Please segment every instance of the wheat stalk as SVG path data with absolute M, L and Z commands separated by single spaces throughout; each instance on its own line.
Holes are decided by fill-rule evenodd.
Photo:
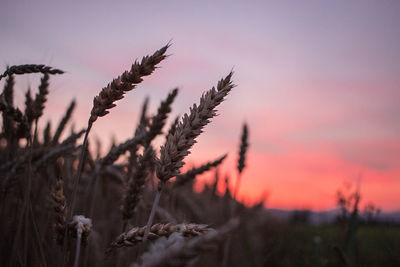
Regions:
M 93 105 L 89 119 L 83 143 L 83 148 L 78 166 L 77 177 L 74 182 L 73 190 L 71 199 L 70 217 L 74 212 L 77 187 L 79 183 L 86 151 L 88 135 L 94 122 L 100 117 L 104 116 L 110 112 L 108 110 L 116 106 L 115 102 L 123 98 L 125 93 L 135 88 L 140 83 L 143 81 L 143 77 L 151 74 L 155 69 L 157 64 L 166 58 L 165 53 L 170 45 L 168 44 L 152 55 L 143 57 L 140 63 L 136 60 L 129 71 L 126 71 L 120 76 L 115 79 L 105 87 L 101 91 L 98 96 L 95 97 L 93 101 Z
M 212 117 L 216 116 L 216 112 L 215 108 L 222 102 L 234 86 L 231 80 L 233 72 L 230 72 L 227 76 L 219 81 L 216 88 L 214 87 L 202 95 L 199 105 L 194 104 L 190 110 L 190 114 L 185 114 L 182 120 L 178 125 L 173 135 L 168 135 L 165 145 L 160 148 L 160 159 L 156 161 L 156 173 L 159 180 L 160 180 L 158 188 L 149 217 L 147 225 L 148 230 L 153 221 L 154 216 L 161 194 L 163 186 L 169 179 L 179 174 L 179 169 L 184 165 L 183 160 L 189 153 L 190 148 L 195 144 L 195 140 L 201 133 L 205 125 L 207 125 Z M 147 238 L 148 231 L 145 234 L 145 238 Z
M 231 216 L 237 212 L 235 208 L 237 208 L 237 204 L 236 199 L 237 195 L 240 185 L 241 180 L 242 172 L 245 166 L 245 161 L 246 153 L 248 146 L 248 128 L 246 122 L 245 124 L 244 122 L 242 131 L 241 142 L 239 151 L 238 166 L 238 173 L 236 183 L 233 194 L 233 198 L 234 202 L 231 203 L 231 206 L 230 210 Z M 225 267 L 227 266 L 228 262 L 229 253 L 230 249 L 230 245 L 232 240 L 232 236 L 229 236 L 225 244 L 224 253 L 224 257 L 222 266 Z

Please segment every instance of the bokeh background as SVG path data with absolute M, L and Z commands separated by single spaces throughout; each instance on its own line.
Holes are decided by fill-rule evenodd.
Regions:
M 230 156 L 220 172 L 235 177 L 233 170 L 236 163 L 242 123 L 247 121 L 250 131 L 250 147 L 239 196 L 246 203 L 253 203 L 263 194 L 267 195 L 265 206 L 284 209 L 301 208 L 321 210 L 334 208 L 336 203 L 335 192 L 345 184 L 359 184 L 363 203 L 372 202 L 387 212 L 400 210 L 400 2 L 396 1 L 129 1 L 122 2 L 99 1 L 4 1 L 0 2 L 0 65 L 3 70 L 9 65 L 32 63 L 50 65 L 67 71 L 65 75 L 52 77 L 46 117 L 56 125 L 71 99 L 77 99 L 78 107 L 74 115 L 75 129 L 86 126 L 93 98 L 107 83 L 130 67 L 134 60 L 152 52 L 171 41 L 170 56 L 152 76 L 146 79 L 135 91 L 129 92 L 107 116 L 96 121 L 92 134 L 102 140 L 106 150 L 112 139 L 122 141 L 132 136 L 144 97 L 150 97 L 150 108 L 154 113 L 159 103 L 173 87 L 180 87 L 180 92 L 174 106 L 173 115 L 184 114 L 200 96 L 233 68 L 236 87 L 219 109 L 219 116 L 213 120 L 199 139 L 187 161 L 189 165 L 212 160 L 227 152 Z M 27 88 L 35 89 L 39 81 L 38 74 L 17 79 L 16 101 L 22 106 Z M 210 178 L 204 176 L 200 182 L 199 187 Z

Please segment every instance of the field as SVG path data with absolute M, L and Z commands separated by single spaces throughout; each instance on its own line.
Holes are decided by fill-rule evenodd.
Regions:
M 249 208 L 236 201 L 242 172 L 246 171 L 246 156 L 251 127 L 245 124 L 237 130 L 241 137 L 238 141 L 237 167 L 231 174 L 240 178 L 232 185 L 228 177 L 220 177 L 217 170 L 227 155 L 197 163 L 191 170 L 184 167 L 184 160 L 206 126 L 216 114 L 216 110 L 234 87 L 234 73 L 229 73 L 201 96 L 184 116 L 176 118 L 169 126 L 166 122 L 178 90 L 172 90 L 153 115 L 147 110 L 147 101 L 144 102 L 139 124 L 134 135 L 123 143 L 113 145 L 105 155 L 100 152 L 101 145 L 90 138 L 90 130 L 120 101 L 147 77 L 152 74 L 167 55 L 169 44 L 132 64 L 132 68 L 113 80 L 95 96 L 87 128 L 77 131 L 67 131 L 75 105 L 73 101 L 56 128 L 52 128 L 50 123 L 41 130 L 37 124 L 45 111 L 51 75 L 61 75 L 64 71 L 41 65 L 22 65 L 9 67 L 0 77 L 5 81 L 0 100 L 2 119 L 0 168 L 1 195 L 0 212 L 1 266 L 384 266 L 400 266 L 400 229 L 398 225 L 359 224 L 357 196 L 350 216 L 340 222 L 317 226 L 297 221 L 287 222 L 278 220 L 267 213 L 262 202 Z M 43 75 L 38 90 L 26 91 L 24 111 L 15 106 L 13 87 L 18 75 Z M 197 176 L 206 172 L 214 173 L 214 181 L 198 193 L 192 189 Z M 153 147 L 152 141 L 159 136 L 165 136 L 165 143 L 160 147 Z M 225 186 L 222 193 L 217 190 L 221 182 Z

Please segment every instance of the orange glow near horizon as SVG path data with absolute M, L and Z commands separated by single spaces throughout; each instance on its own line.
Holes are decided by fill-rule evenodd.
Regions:
M 396 211 L 400 208 L 397 201 L 400 183 L 397 181 L 400 174 L 400 169 L 388 171 L 379 171 L 368 169 L 360 170 L 359 166 L 350 166 L 344 163 L 340 163 L 334 159 L 329 159 L 306 163 L 304 164 L 321 165 L 334 169 L 338 168 L 337 171 L 332 171 L 321 172 L 304 169 L 292 168 L 283 165 L 289 165 L 286 160 L 289 160 L 290 156 L 286 156 L 282 159 L 268 159 L 262 156 L 258 158 L 250 155 L 248 164 L 252 164 L 243 172 L 238 198 L 241 201 L 246 204 L 251 205 L 259 201 L 262 197 L 266 197 L 264 204 L 268 208 L 325 210 L 335 208 L 336 204 L 336 191 L 343 188 L 344 184 L 349 183 L 355 186 L 360 182 L 360 191 L 362 199 L 360 203 L 362 209 L 367 203 L 372 203 L 382 208 L 386 211 Z M 225 193 L 224 177 L 229 173 L 229 184 L 232 191 L 236 183 L 237 172 L 231 170 L 235 170 L 236 162 L 230 162 L 220 169 L 220 179 L 218 189 L 221 194 Z M 196 185 L 196 190 L 201 190 L 205 183 L 210 184 L 214 181 L 214 171 L 200 177 Z M 299 158 L 303 162 L 307 159 Z M 384 189 L 385 194 L 381 195 Z
M 340 158 L 334 155 L 334 150 L 324 147 L 322 151 L 300 150 L 279 154 L 268 154 L 256 152 L 251 146 L 246 161 L 247 166 L 243 173 L 238 198 L 244 203 L 251 205 L 257 202 L 264 196 L 266 197 L 264 205 L 271 208 L 325 210 L 335 208 L 336 204 L 336 192 L 346 184 L 359 185 L 361 196 L 361 209 L 367 204 L 371 203 L 388 211 L 396 211 L 400 208 L 398 203 L 400 183 L 398 177 L 400 177 L 400 168 L 386 169 L 378 169 Z M 231 190 L 235 187 L 237 174 L 236 169 L 237 154 L 233 154 L 226 160 L 225 165 L 219 169 L 220 175 L 219 190 L 221 194 L 225 191 L 223 178 L 229 174 L 229 182 Z M 214 172 L 202 176 L 196 186 L 196 190 L 201 190 L 205 183 L 209 184 L 214 181 Z M 206 162 L 207 156 L 200 155 L 203 160 L 195 160 L 199 162 Z M 388 146 L 398 146 L 398 142 L 392 143 L 388 142 Z

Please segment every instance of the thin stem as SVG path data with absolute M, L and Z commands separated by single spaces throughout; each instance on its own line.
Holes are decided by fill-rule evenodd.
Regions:
M 153 192 L 156 190 L 155 181 L 153 178 L 154 178 L 151 174 L 150 179 L 151 187 Z
M 341 248 L 337 245 L 334 245 L 333 248 L 339 257 L 344 266 L 349 266 L 348 260 L 345 254 Z
M 77 177 L 74 182 L 69 211 L 67 215 L 67 221 L 69 221 L 72 217 L 74 210 L 76 196 L 79 182 L 82 171 L 84 165 L 84 161 L 86 153 L 86 149 L 88 137 L 88 135 L 92 126 L 92 124 L 89 120 L 88 125 L 88 126 L 86 130 L 82 147 L 82 150 L 78 166 L 77 175 Z M 64 241 L 63 248 L 63 262 L 62 266 L 65 266 L 67 259 L 68 234 L 68 227 L 65 227 Z
M 240 172 L 238 172 L 237 179 L 234 192 L 233 195 L 233 199 L 236 200 L 236 197 L 239 190 L 241 179 L 242 173 Z
M 241 179 L 241 172 L 238 172 L 235 186 L 232 197 L 233 198 L 231 202 L 230 212 L 230 216 L 232 216 L 236 215 L 237 204 L 238 202 L 236 198 L 239 190 Z
M 94 177 L 93 179 L 94 179 L 93 183 L 93 188 L 91 193 L 91 197 L 89 196 L 90 201 L 89 206 L 90 204 L 89 217 L 89 218 L 93 218 L 94 211 L 96 202 L 95 203 L 95 199 L 98 189 L 99 179 L 102 177 L 99 177 L 98 172 L 97 172 Z
M 98 181 L 100 177 L 98 176 L 99 174 L 99 165 L 96 165 L 92 179 L 91 178 L 92 182 L 91 183 L 90 181 L 88 186 L 90 186 L 91 190 L 86 190 L 88 193 L 88 198 L 89 208 L 89 218 L 93 218 L 94 211 L 95 205 L 95 197 L 97 193 L 98 187 Z M 88 249 L 91 249 L 88 247 L 86 247 L 86 254 L 85 252 L 83 261 L 84 262 L 83 266 L 87 266 L 88 259 L 89 255 L 89 253 L 87 253 Z
M 127 224 L 127 220 L 123 220 L 122 228 L 122 232 L 125 232 L 126 230 Z
M 29 222 L 29 214 L 30 200 L 30 196 L 32 184 L 32 161 L 33 147 L 33 143 L 32 136 L 30 136 L 29 139 L 29 147 L 30 151 L 29 152 L 28 173 L 28 184 L 25 196 L 25 204 L 24 208 L 25 216 L 25 226 L 24 245 L 23 262 L 23 266 L 26 266 L 27 260 L 28 248 L 28 244 Z M 35 120 L 34 135 L 34 140 L 37 133 L 37 119 Z
M 229 256 L 231 240 L 232 239 L 232 235 L 229 235 L 225 243 L 224 249 L 223 260 L 222 267 L 227 267 L 228 265 Z
M 87 194 L 87 201 L 86 199 L 87 204 L 85 208 L 85 212 L 88 211 L 90 215 L 89 218 L 92 218 L 93 211 L 92 213 L 93 207 L 94 195 L 96 191 L 96 184 L 98 177 L 100 174 L 100 165 L 98 164 L 96 164 L 92 172 L 88 178 L 88 182 L 85 191 L 86 196 Z
M 79 263 L 80 250 L 81 244 L 81 235 L 82 235 L 78 230 L 77 236 L 77 240 L 75 256 L 74 265 L 72 266 L 77 267 L 78 267 Z
M 24 211 L 24 205 L 22 205 L 21 212 L 19 217 L 17 231 L 15 235 L 13 246 L 11 254 L 11 258 L 10 265 L 11 263 L 12 265 L 15 253 L 15 252 L 19 252 L 17 248 L 19 242 L 18 241 L 22 228 Z M 21 258 L 23 257 L 17 257 L 17 259 L 21 261 Z M 21 264 L 22 266 L 22 263 Z
M 37 244 L 39 248 L 40 255 L 42 258 L 43 263 L 42 261 L 43 266 L 47 267 L 47 263 L 43 248 L 41 238 L 37 225 L 36 221 L 33 215 L 32 203 L 31 205 L 30 203 L 29 208 L 29 209 L 33 226 L 34 230 L 34 232 L 36 235 Z
M 161 183 L 159 188 L 157 191 L 154 202 L 153 203 L 149 218 L 147 224 L 143 240 L 144 242 L 146 241 L 152 224 L 154 219 L 155 212 L 158 206 L 164 183 Z
M 88 124 L 88 125 L 84 138 L 79 164 L 78 163 L 77 177 L 74 182 L 73 190 L 71 198 L 71 202 L 69 212 L 70 210 L 68 218 L 70 218 L 74 212 L 76 197 L 78 186 L 81 176 L 84 165 L 84 161 L 86 154 L 88 138 L 88 135 L 93 124 L 89 123 Z
M 233 194 L 233 202 L 231 206 L 231 216 L 236 216 L 237 210 L 237 203 L 236 196 L 239 190 L 241 179 L 241 174 L 243 174 L 239 171 L 238 170 L 237 178 L 234 191 Z M 222 266 L 224 267 L 228 266 L 228 263 L 230 250 L 232 239 L 232 234 L 230 234 L 227 239 L 225 243 L 224 252 L 223 262 Z

